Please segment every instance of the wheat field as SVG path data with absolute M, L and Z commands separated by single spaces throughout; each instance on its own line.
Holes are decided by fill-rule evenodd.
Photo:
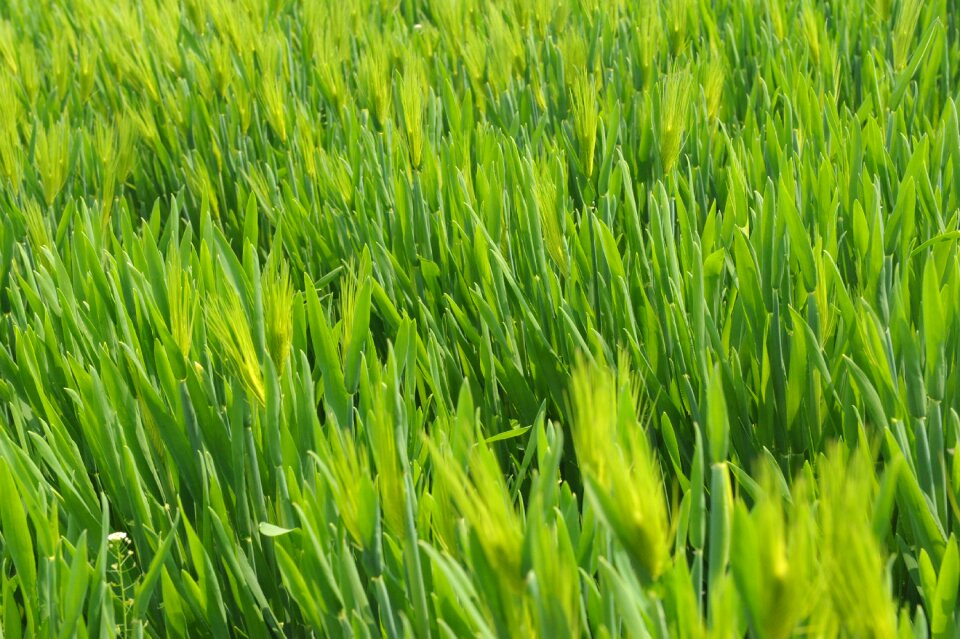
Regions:
M 159 637 L 612 638 L 959 637 L 960 527 L 960 6 L 953 0 L 273 0 L 0 0 L 0 637 Z

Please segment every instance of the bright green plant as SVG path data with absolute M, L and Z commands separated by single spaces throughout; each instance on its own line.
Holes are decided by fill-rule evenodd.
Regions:
M 461 637 L 955 637 L 960 586 L 960 252 L 960 11 L 948 0 L 505 1 L 490 5 L 471 0 L 9 0 L 0 3 L 0 624 L 3 637 Z

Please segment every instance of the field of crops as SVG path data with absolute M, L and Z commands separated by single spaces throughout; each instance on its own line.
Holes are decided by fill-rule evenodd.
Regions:
M 593 637 L 958 637 L 960 486 L 960 4 L 948 0 L 0 0 L 0 637 Z

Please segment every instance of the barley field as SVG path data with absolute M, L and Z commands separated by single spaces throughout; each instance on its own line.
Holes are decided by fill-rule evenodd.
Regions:
M 0 637 L 614 638 L 960 637 L 960 453 L 960 4 L 949 0 L 0 0 Z

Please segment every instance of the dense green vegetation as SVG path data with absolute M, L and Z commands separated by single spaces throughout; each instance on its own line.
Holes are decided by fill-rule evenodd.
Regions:
M 954 0 L 512 0 L 1 0 L 0 21 L 0 625 L 4 637 L 404 637 L 958 637 L 960 439 L 960 11 Z

